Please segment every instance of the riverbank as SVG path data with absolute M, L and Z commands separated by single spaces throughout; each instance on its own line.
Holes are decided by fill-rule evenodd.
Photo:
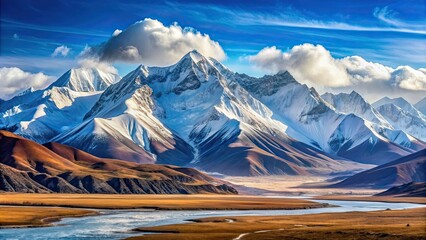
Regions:
M 234 239 L 252 240 L 257 239 L 294 239 L 294 235 L 301 239 L 367 239 L 413 239 L 411 240 L 423 239 L 426 234 L 426 208 L 415 208 L 417 209 L 399 210 L 391 210 L 367 212 L 327 213 L 302 215 L 280 216 L 256 216 L 234 217 L 215 217 L 198 219 L 191 223 L 170 225 L 153 227 L 145 227 L 136 229 L 137 231 L 146 232 L 153 232 L 158 233 L 128 238 L 128 240 L 155 240 L 159 239 L 182 240 L 203 239 L 207 240 Z
M 310 200 L 291 198 L 271 198 L 256 196 L 224 195 L 128 195 L 106 194 L 35 194 L 13 193 L 4 193 L 0 195 L 0 205 L 33 206 L 45 206 L 68 207 L 103 209 L 145 209 L 168 210 L 276 210 L 286 210 L 316 208 L 329 206 L 326 204 L 318 203 Z
M 32 227 L 36 227 L 49 226 L 53 222 L 59 221 L 63 218 L 68 217 L 81 217 L 85 216 L 94 215 L 98 213 L 92 210 L 69 208 L 45 207 L 32 207 L 0 206 L 0 228 Z

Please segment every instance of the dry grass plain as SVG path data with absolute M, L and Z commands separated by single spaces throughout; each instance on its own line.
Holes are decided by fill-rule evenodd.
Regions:
M 145 208 L 163 210 L 256 210 L 279 209 L 298 209 L 322 207 L 326 205 L 302 199 L 286 198 L 270 198 L 255 196 L 225 195 L 129 195 L 107 194 L 36 194 L 14 193 L 2 193 L 0 196 L 0 205 L 37 206 L 77 207 L 84 208 L 107 209 L 126 209 Z
M 80 209 L 61 208 L 51 207 L 30 207 L 2 206 L 0 209 L 0 227 L 14 227 L 45 226 L 52 222 L 57 221 L 64 217 L 75 217 L 91 215 L 96 214 L 95 211 Z
M 288 240 L 317 239 L 326 239 L 331 240 L 344 239 L 359 240 L 382 239 L 389 240 L 402 239 L 421 240 L 426 239 L 426 208 L 418 208 L 407 210 L 394 210 L 370 212 L 358 212 L 323 214 L 317 214 L 289 216 L 217 217 L 200 219 L 193 223 L 142 228 L 137 229 L 143 232 L 156 232 L 160 234 L 150 234 L 142 236 L 129 238 L 129 240 L 158 240 L 162 239 L 175 240 L 193 240 L 197 239 L 212 240 L 238 239 L 239 240 L 279 240 L 284 239 Z

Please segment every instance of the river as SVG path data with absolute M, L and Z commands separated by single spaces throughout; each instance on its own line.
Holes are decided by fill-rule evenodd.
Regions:
M 75 218 L 65 218 L 50 227 L 30 228 L 0 229 L 0 239 L 11 240 L 78 240 L 83 239 L 87 240 L 98 239 L 121 239 L 142 234 L 131 230 L 138 227 L 165 225 L 179 223 L 184 223 L 189 219 L 217 216 L 253 216 L 276 215 L 295 215 L 319 213 L 384 210 L 388 208 L 394 210 L 421 207 L 425 206 L 420 204 L 400 203 L 368 202 L 348 201 L 316 200 L 315 201 L 340 206 L 338 207 L 321 208 L 297 210 L 214 210 L 180 211 L 164 211 L 160 210 L 156 211 L 126 210 L 97 210 L 102 214 L 95 216 L 91 216 Z

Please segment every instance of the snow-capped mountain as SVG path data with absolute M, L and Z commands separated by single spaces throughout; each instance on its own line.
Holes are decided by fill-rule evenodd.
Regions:
M 369 103 L 360 95 L 357 92 L 353 91 L 350 94 L 342 93 L 335 95 L 331 93 L 327 93 L 320 96 L 325 100 L 331 105 L 339 112 L 346 114 L 355 114 L 355 115 L 371 122 L 372 123 L 368 123 L 374 131 L 378 134 L 394 143 L 410 148 L 415 149 L 419 149 L 417 144 L 412 144 L 418 141 L 408 134 L 400 129 L 396 128 L 392 125 Z
M 100 156 L 120 158 L 140 162 L 172 163 L 182 165 L 191 164 L 208 171 L 214 171 L 232 175 L 291 174 L 306 174 L 310 171 L 331 171 L 344 168 L 349 162 L 340 162 L 313 148 L 288 137 L 284 132 L 287 127 L 279 121 L 272 119 L 273 112 L 232 79 L 228 78 L 232 73 L 214 59 L 206 58 L 197 52 L 193 51 L 186 55 L 175 65 L 168 67 L 149 67 L 141 66 L 126 76 L 118 83 L 107 88 L 93 108 L 88 112 L 83 123 L 74 129 L 59 136 L 53 140 L 74 146 Z
M 426 147 L 425 143 L 396 128 L 381 112 L 376 110 L 356 93 L 320 96 L 315 90 L 299 83 L 287 72 L 281 72 L 275 75 L 256 78 L 233 72 L 214 59 L 205 57 L 193 50 L 175 64 L 168 67 L 152 67 L 140 66 L 113 85 L 117 78 L 95 69 L 80 69 L 70 70 L 45 90 L 26 93 L 0 104 L 1 113 L 0 128 L 5 128 L 40 142 L 55 141 L 73 146 L 103 158 L 113 158 L 144 163 L 158 163 L 197 167 L 206 171 L 235 175 L 287 174 L 296 175 L 336 172 L 363 168 L 367 166 L 356 163 L 381 164 Z
M 87 68 L 76 68 L 68 71 L 57 80 L 44 90 L 33 91 L 33 89 L 29 89 L 9 100 L 0 103 L 0 128 L 8 130 L 41 143 L 45 142 L 62 132 L 71 128 L 82 121 L 84 114 L 90 109 L 100 96 L 101 91 L 114 82 L 119 80 L 118 75 L 101 71 L 102 70 Z
M 369 121 L 383 126 L 391 128 L 391 125 L 385 120 L 383 116 L 366 101 L 365 101 L 363 97 L 353 90 L 350 94 L 342 93 L 335 95 L 331 93 L 326 93 L 321 96 L 324 100 L 334 107 L 337 111 L 346 114 L 352 113 Z
M 89 92 L 102 91 L 112 84 L 120 80 L 120 78 L 116 73 L 106 72 L 96 68 L 89 68 L 81 67 L 77 68 L 71 69 L 64 74 L 57 80 L 51 84 L 48 88 L 59 87 L 66 87 L 73 91 L 80 92 Z
M 426 97 L 425 97 L 414 105 L 415 108 L 425 115 L 426 115 Z
M 426 116 L 418 110 L 411 104 L 402 98 L 398 98 L 392 99 L 386 97 L 381 99 L 375 103 L 373 105 L 382 116 L 392 125 L 394 129 L 398 129 L 403 131 L 423 141 L 426 141 Z
M 402 135 L 398 132 L 393 134 L 387 133 L 390 129 L 384 128 L 366 120 L 352 113 L 345 114 L 338 111 L 321 97 L 315 90 L 299 83 L 287 72 L 282 72 L 273 76 L 265 76 L 259 79 L 250 77 L 246 75 L 240 75 L 236 74 L 235 78 L 250 92 L 273 111 L 274 118 L 288 126 L 286 133 L 293 138 L 329 153 L 334 154 L 360 162 L 367 163 L 383 163 L 387 161 L 404 155 L 418 149 L 424 148 L 424 143 L 409 138 L 397 137 Z M 383 132 L 388 134 L 379 134 Z

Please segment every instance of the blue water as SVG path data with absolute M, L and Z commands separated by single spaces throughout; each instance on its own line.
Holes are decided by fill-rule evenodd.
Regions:
M 154 226 L 179 223 L 185 223 L 185 220 L 199 218 L 217 216 L 237 216 L 290 215 L 297 215 L 317 213 L 323 213 L 357 211 L 366 211 L 383 210 L 389 208 L 393 210 L 413 208 L 425 206 L 420 204 L 400 203 L 366 202 L 347 201 L 316 200 L 317 202 L 326 203 L 340 206 L 338 207 L 295 210 L 262 210 L 202 211 L 149 211 L 127 210 L 100 210 L 101 215 L 76 218 L 66 218 L 50 227 L 30 228 L 0 229 L 0 239 L 15 240 L 55 240 L 60 239 L 64 240 L 77 239 L 121 239 L 132 236 L 141 235 L 141 233 L 133 232 L 132 229 L 145 226 Z

